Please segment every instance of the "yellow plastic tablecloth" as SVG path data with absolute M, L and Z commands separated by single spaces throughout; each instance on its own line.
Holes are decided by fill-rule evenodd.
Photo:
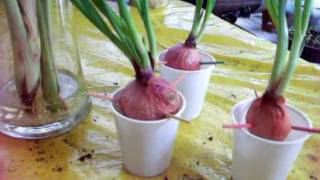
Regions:
M 202 114 L 190 124 L 181 123 L 177 136 L 171 164 L 167 171 L 153 179 L 230 179 L 230 170 L 232 158 L 232 131 L 222 129 L 222 124 L 230 121 L 229 111 L 236 102 L 254 96 L 253 87 L 262 93 L 268 80 L 275 48 L 274 44 L 261 40 L 213 16 L 199 47 L 207 51 L 217 59 L 225 61 L 225 65 L 218 65 L 212 74 Z M 127 173 L 123 168 L 115 129 L 114 120 L 108 106 L 108 102 L 93 99 L 93 107 L 89 117 L 71 131 L 61 136 L 48 139 L 35 141 L 19 140 L 0 135 L 0 170 L 4 170 L 3 179 L 43 179 L 48 180 L 67 179 L 141 179 Z M 84 72 L 90 90 L 99 91 L 103 90 L 110 91 L 117 87 L 111 87 L 117 82 L 121 87 L 132 78 L 133 72 L 127 60 L 105 37 L 77 12 L 75 22 L 79 36 L 79 44 Z M 291 85 L 286 94 L 288 102 L 304 111 L 311 119 L 315 126 L 320 126 L 320 67 L 314 64 L 306 63 L 301 61 Z M 170 5 L 163 9 L 153 10 L 152 14 L 159 43 L 159 47 L 166 48 L 185 39 L 191 26 L 193 15 L 193 7 L 180 1 L 171 1 Z M 320 179 L 320 135 L 313 135 L 310 139 L 306 142 L 290 174 L 289 179 Z M 92 158 L 84 158 L 82 162 L 79 157 L 90 154 Z

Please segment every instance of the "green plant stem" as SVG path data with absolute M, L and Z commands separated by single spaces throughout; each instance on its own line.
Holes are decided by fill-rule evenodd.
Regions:
M 313 3 L 313 0 L 305 1 L 305 2 L 303 10 L 303 14 L 301 11 L 301 5 L 302 5 L 300 0 L 296 0 L 295 3 L 295 16 L 294 27 L 295 31 L 294 32 L 294 36 L 290 53 L 289 60 L 288 64 L 286 69 L 282 80 L 279 85 L 279 86 L 276 91 L 277 96 L 278 95 L 283 95 L 283 94 L 289 83 L 293 75 L 303 48 L 303 41 L 305 37 L 307 28 L 309 23 L 309 18 L 310 16 Z
M 100 23 L 94 22 L 101 18 L 99 14 L 92 5 L 89 1 L 85 0 L 81 0 L 77 3 L 80 3 L 79 7 L 83 6 L 81 10 L 84 14 L 88 14 L 89 19 L 97 26 L 97 24 L 105 24 L 101 28 L 104 32 L 107 27 L 111 34 L 104 33 L 109 37 L 111 36 L 110 40 L 112 41 L 113 37 L 116 37 L 119 42 L 119 49 L 123 51 L 127 57 L 128 56 L 132 63 L 136 63 L 143 68 L 149 66 L 144 63 L 144 61 L 149 61 L 148 53 L 142 53 L 146 50 L 144 46 L 138 45 L 143 41 L 139 42 L 140 37 L 136 29 L 131 29 L 130 27 L 134 26 L 132 19 L 126 19 L 128 16 L 125 15 L 121 17 L 119 17 L 105 0 L 92 0 L 92 1 L 102 14 L 107 18 L 115 32 L 114 34 L 109 26 L 104 23 L 102 19 Z M 125 13 L 129 16 L 129 13 L 125 5 L 122 10 L 118 1 L 120 9 L 120 13 Z M 88 12 L 88 8 L 90 11 L 92 12 Z
M 115 35 L 109 27 L 104 21 L 100 15 L 96 10 L 89 0 L 71 0 L 72 3 L 80 10 L 83 15 L 89 19 L 91 23 L 92 23 L 104 34 L 108 37 L 109 37 L 110 41 L 114 43 L 126 56 L 130 56 L 130 54 L 124 46 L 123 42 Z
M 277 31 L 280 31 L 278 30 L 279 24 L 279 19 L 278 21 L 279 14 L 277 10 L 278 5 L 278 1 L 274 0 L 265 0 L 264 2 L 267 9 L 274 25 L 275 26 Z
M 199 26 L 201 19 L 201 12 L 202 8 L 203 0 L 197 0 L 196 3 L 196 7 L 194 17 L 192 28 L 189 36 L 196 37 L 199 31 Z
M 144 45 L 143 44 L 142 39 L 139 34 L 135 26 L 132 18 L 129 14 L 129 12 L 127 8 L 127 6 L 124 0 L 117 0 L 119 7 L 121 17 L 123 18 L 127 25 L 129 30 L 130 36 L 132 39 L 131 43 L 132 41 L 134 44 L 136 49 L 137 49 L 141 62 L 142 63 L 138 65 L 142 65 L 141 69 L 150 69 L 151 67 L 150 60 L 146 49 Z
M 101 31 L 126 55 L 132 64 L 136 74 L 136 79 L 144 83 L 151 77 L 153 72 L 152 70 L 153 62 L 152 57 L 149 57 L 149 53 L 148 49 L 143 42 L 143 40 L 136 28 L 132 17 L 130 13 L 124 0 L 118 0 L 120 15 L 116 14 L 113 9 L 103 0 L 71 0 L 72 2 L 81 12 L 84 15 Z M 148 1 L 144 0 L 138 2 L 138 9 L 146 27 L 149 42 L 152 56 L 155 56 L 156 52 L 156 40 L 152 29 L 151 22 L 149 15 L 148 5 Z M 105 16 L 109 23 L 106 23 L 99 14 L 98 10 Z
M 304 7 L 302 17 L 302 21 L 301 19 L 302 24 L 301 31 L 302 35 L 304 35 L 305 37 L 308 28 L 309 26 L 310 15 L 311 15 L 313 4 L 314 6 L 314 0 L 308 0 L 308 1 L 304 3 Z
M 283 73 L 286 60 L 286 54 L 288 46 L 288 30 L 287 23 L 285 15 L 286 0 L 281 0 L 279 4 L 278 3 L 278 8 L 279 16 L 277 16 L 279 24 L 277 28 L 278 36 L 278 43 L 276 52 L 275 59 L 272 69 L 271 77 L 268 85 L 268 89 L 266 90 L 274 90 L 276 84 L 278 84 L 281 79 L 281 74 Z M 265 2 L 267 3 L 268 1 L 272 1 L 274 0 L 269 0 Z
M 53 45 L 52 38 L 52 34 L 51 29 L 52 31 L 51 23 L 52 25 L 51 12 L 51 3 L 50 5 L 51 0 L 36 0 L 37 13 L 38 21 L 38 26 L 40 35 L 41 49 L 41 84 L 43 96 L 44 100 L 49 104 L 49 110 L 56 112 L 60 108 L 64 108 L 61 101 L 59 94 L 59 87 L 56 69 L 55 68 L 53 51 L 52 46 Z
M 117 34 L 122 44 L 122 47 L 127 54 L 127 56 L 134 57 L 131 59 L 137 59 L 140 57 L 139 56 L 136 50 L 130 40 L 130 39 L 127 34 L 128 34 L 128 30 L 124 22 L 123 21 L 113 10 L 107 3 L 105 0 L 93 0 L 93 2 L 100 11 L 101 13 L 105 15 L 110 22 L 111 25 Z
M 207 0 L 206 9 L 205 15 L 203 20 L 202 23 L 201 27 L 197 35 L 196 40 L 197 41 L 199 41 L 200 40 L 202 36 L 210 16 L 213 10 L 216 0 Z
M 136 4 L 140 4 L 138 9 L 141 17 L 142 17 L 143 22 L 146 29 L 148 40 L 149 45 L 150 49 L 151 57 L 152 55 L 153 60 L 156 59 L 157 52 L 157 48 L 155 32 L 154 32 L 151 19 L 149 15 L 149 4 L 148 0 L 135 0 Z
M 8 20 L 12 44 L 14 61 L 14 78 L 17 92 L 18 92 L 21 102 L 25 105 L 29 106 L 32 104 L 39 86 L 40 74 L 40 65 L 38 37 L 35 14 L 34 13 L 34 0 L 25 1 L 9 0 L 4 0 L 4 3 Z
M 206 6 L 205 10 L 202 10 L 202 8 L 203 0 L 197 0 L 196 2 L 196 6 L 192 28 L 188 37 L 185 43 L 185 45 L 195 48 L 197 43 L 199 42 L 202 36 L 206 26 L 215 4 L 216 0 L 207 0 Z

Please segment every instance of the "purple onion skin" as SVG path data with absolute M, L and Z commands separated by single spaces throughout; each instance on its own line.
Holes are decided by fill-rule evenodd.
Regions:
M 180 109 L 182 101 L 174 86 L 165 80 L 160 77 L 152 76 L 146 83 L 142 83 L 137 79 L 133 81 L 128 84 L 120 91 L 114 96 L 116 106 L 121 113 L 126 116 L 135 119 L 148 121 L 157 120 L 164 118 L 169 114 L 175 114 Z
M 199 53 L 197 49 L 191 46 L 181 43 L 169 48 L 165 55 L 164 60 L 166 62 L 166 66 L 176 69 L 189 71 L 193 71 L 200 70 L 200 66 L 201 58 Z
M 284 141 L 288 136 L 291 130 L 291 124 L 289 115 L 285 107 L 285 101 L 284 97 L 280 96 L 274 96 L 274 93 L 269 93 L 267 92 L 261 97 L 256 98 L 251 105 L 247 113 L 246 118 L 246 122 L 252 125 L 249 131 L 253 134 L 260 137 L 272 140 L 279 141 Z

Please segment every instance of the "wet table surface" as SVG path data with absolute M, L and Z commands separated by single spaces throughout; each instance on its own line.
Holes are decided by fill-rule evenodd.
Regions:
M 190 124 L 181 123 L 178 132 L 171 164 L 167 171 L 152 179 L 230 179 L 232 156 L 232 130 L 221 129 L 224 122 L 230 122 L 231 118 L 229 111 L 236 102 L 254 97 L 253 87 L 261 94 L 267 84 L 274 54 L 275 45 L 257 38 L 222 20 L 212 16 L 205 34 L 198 47 L 210 53 L 218 60 L 225 61 L 225 64 L 217 66 L 212 74 L 202 114 Z M 115 128 L 114 119 L 109 108 L 109 103 L 98 99 L 93 99 L 92 111 L 88 117 L 71 131 L 63 135 L 44 140 L 31 141 L 14 139 L 0 134 L 0 178 L 5 179 L 115 179 L 143 179 L 128 174 L 123 167 Z M 104 91 L 111 92 L 119 86 L 125 85 L 133 76 L 133 72 L 128 61 L 111 42 L 107 39 L 76 11 L 74 22 L 77 26 L 77 30 L 79 46 L 83 68 L 88 88 L 93 91 Z M 301 61 L 297 69 L 295 77 L 286 93 L 287 101 L 305 112 L 313 122 L 315 126 L 320 126 L 320 66 Z M 172 0 L 170 5 L 162 9 L 152 10 L 152 16 L 158 39 L 159 49 L 166 48 L 185 39 L 191 26 L 193 15 L 193 7 L 187 3 Z M 305 144 L 295 164 L 289 175 L 289 179 L 320 179 L 320 135 L 313 135 Z M 136 9 L 132 10 L 137 19 Z M 142 29 L 141 20 L 138 25 Z

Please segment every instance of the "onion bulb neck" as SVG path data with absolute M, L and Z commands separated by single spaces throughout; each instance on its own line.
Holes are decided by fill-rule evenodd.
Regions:
M 192 48 L 196 48 L 197 47 L 196 38 L 194 35 L 190 34 L 186 40 L 184 44 L 186 46 Z

